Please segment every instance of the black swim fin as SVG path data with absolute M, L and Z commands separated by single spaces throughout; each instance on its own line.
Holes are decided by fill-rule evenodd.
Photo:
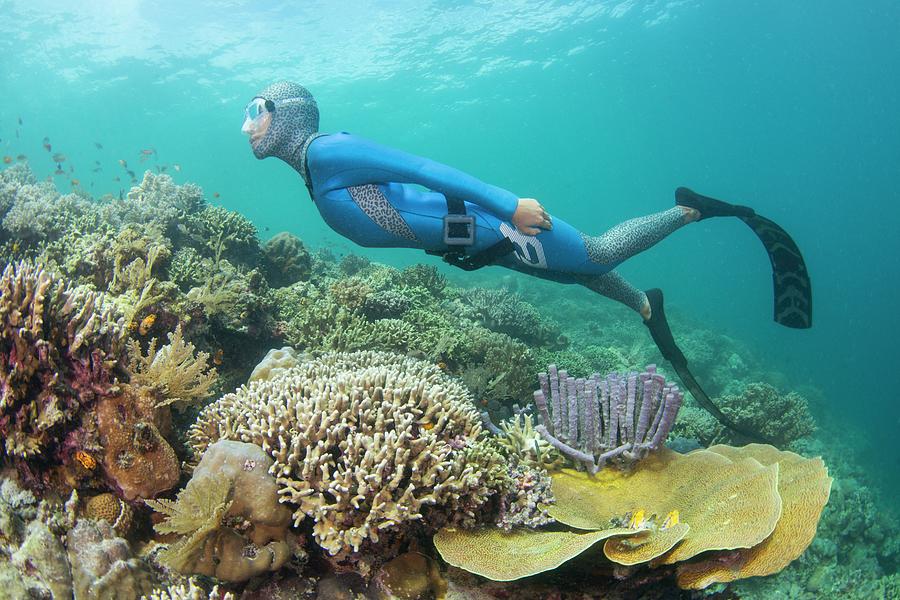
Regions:
M 702 220 L 713 217 L 751 217 L 755 216 L 755 212 L 752 208 L 745 206 L 732 204 L 709 197 L 698 194 L 685 187 L 678 187 L 675 192 L 676 204 L 693 208 L 699 211 L 700 215 L 698 220 Z
M 772 268 L 774 295 L 774 320 L 783 326 L 800 329 L 812 327 L 812 296 L 811 283 L 805 263 L 799 248 L 788 233 L 774 222 L 756 213 L 752 208 L 733 204 L 698 194 L 685 187 L 678 187 L 675 192 L 676 204 L 697 209 L 700 213 L 700 220 L 707 218 L 721 216 L 732 216 L 737 217 L 747 224 L 763 244 L 769 257 Z
M 645 291 L 651 310 L 651 318 L 644 321 L 654 341 L 665 359 L 669 361 L 684 385 L 701 406 L 714 417 L 724 426 L 751 440 L 774 444 L 764 436 L 738 425 L 721 411 L 713 402 L 701 387 L 688 368 L 687 359 L 677 345 L 672 334 L 664 312 L 663 294 L 660 289 L 655 288 Z

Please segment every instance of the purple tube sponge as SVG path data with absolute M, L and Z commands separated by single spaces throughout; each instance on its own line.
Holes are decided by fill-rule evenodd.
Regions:
M 622 373 L 612 372 L 602 377 L 596 373 L 585 379 L 569 377 L 567 372 L 550 365 L 547 372 L 539 376 L 541 389 L 534 392 L 535 402 L 543 425 L 535 429 L 551 444 L 573 460 L 583 464 L 589 471 L 594 472 L 609 463 L 626 466 L 640 459 L 663 444 L 674 423 L 683 399 L 683 392 L 657 372 L 655 365 L 650 365 L 641 373 Z

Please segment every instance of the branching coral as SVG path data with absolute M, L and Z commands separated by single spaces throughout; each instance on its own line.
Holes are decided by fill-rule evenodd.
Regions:
M 480 420 L 465 389 L 432 364 L 388 353 L 361 352 L 346 354 L 331 354 L 303 364 L 274 381 L 259 381 L 226 396 L 204 409 L 188 435 L 198 456 L 216 439 L 242 440 L 262 446 L 275 459 L 274 469 L 284 501 L 293 504 L 296 525 L 308 517 L 314 520 L 313 533 L 317 542 L 333 554 L 351 548 L 357 551 L 366 540 L 377 543 L 382 535 L 414 521 L 475 520 L 475 511 L 491 494 L 493 453 L 470 451 L 481 431 Z
M 129 345 L 131 384 L 157 389 L 160 396 L 157 406 L 175 404 L 176 408 L 183 408 L 193 401 L 204 398 L 208 395 L 217 378 L 217 372 L 207 364 L 210 355 L 204 352 L 195 353 L 195 348 L 193 344 L 184 340 L 180 323 L 174 331 L 168 334 L 169 344 L 157 350 L 155 337 L 151 342 L 146 355 L 142 353 L 139 343 L 131 339 Z
M 45 464 L 70 458 L 54 455 L 59 451 L 68 452 L 66 437 L 78 424 L 80 415 L 99 398 L 115 393 L 117 362 L 121 355 L 124 333 L 121 321 L 102 295 L 70 287 L 62 280 L 41 268 L 24 263 L 7 265 L 0 280 L 0 421 L 5 455 Z
M 503 289 L 491 289 L 475 288 L 464 292 L 463 300 L 472 317 L 485 327 L 493 331 L 503 333 L 526 342 L 541 345 L 557 346 L 560 342 L 561 332 L 558 325 L 543 318 L 534 306 L 524 301 L 517 295 Z

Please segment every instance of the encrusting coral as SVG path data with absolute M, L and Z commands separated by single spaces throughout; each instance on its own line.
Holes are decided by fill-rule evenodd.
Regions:
M 287 539 L 292 512 L 278 501 L 278 486 L 269 472 L 273 460 L 260 448 L 252 444 L 223 440 L 208 447 L 186 488 L 179 493 L 177 500 L 146 500 L 148 505 L 167 516 L 166 520 L 154 526 L 157 532 L 179 534 L 179 538 L 160 554 L 160 561 L 183 574 L 203 574 L 234 582 L 244 581 L 265 572 L 279 570 L 291 556 L 291 549 Z
M 390 353 L 360 352 L 330 354 L 302 364 L 273 381 L 256 381 L 206 407 L 190 430 L 190 441 L 198 457 L 217 439 L 239 440 L 260 445 L 275 459 L 274 470 L 283 500 L 295 506 L 294 521 L 298 526 L 308 517 L 314 521 L 312 532 L 318 544 L 333 554 L 343 550 L 358 550 L 364 542 L 378 543 L 381 536 L 416 521 L 476 521 L 476 510 L 503 485 L 497 470 L 500 455 L 483 447 L 478 441 L 482 426 L 467 391 L 433 364 Z

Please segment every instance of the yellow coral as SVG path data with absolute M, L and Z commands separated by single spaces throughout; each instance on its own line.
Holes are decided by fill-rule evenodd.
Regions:
M 716 582 L 728 582 L 748 577 L 769 575 L 780 571 L 801 555 L 814 538 L 821 513 L 829 497 L 832 480 L 820 458 L 806 459 L 792 452 L 782 451 L 768 445 L 752 444 L 741 448 L 734 448 L 726 446 L 713 446 L 709 450 L 736 460 L 751 457 L 766 465 L 778 464 L 780 469 L 778 487 L 783 503 L 783 513 L 774 531 L 766 540 L 750 549 L 740 551 L 725 562 L 720 555 L 714 554 L 702 561 L 678 565 L 678 584 L 684 589 L 702 589 Z
M 639 531 L 626 528 L 611 528 L 606 530 L 585 532 L 517 530 L 507 532 L 495 527 L 468 530 L 449 528 L 441 529 L 434 537 L 435 547 L 447 563 L 495 581 L 510 581 L 554 569 L 583 552 L 596 543 L 614 536 L 635 536 Z
M 690 531 L 672 551 L 660 559 L 666 564 L 682 561 L 708 550 L 748 548 L 760 543 L 773 531 L 781 513 L 781 500 L 777 490 L 778 464 L 765 467 L 751 457 L 732 462 L 723 455 L 704 450 L 682 455 L 667 449 L 663 449 L 650 455 L 629 472 L 606 468 L 594 477 L 569 469 L 553 475 L 553 491 L 558 503 L 548 509 L 552 517 L 570 526 L 588 529 L 602 529 L 639 505 L 651 514 L 664 515 L 675 509 L 679 510 L 680 520 L 690 526 Z M 648 535 L 663 535 L 658 529 Z
M 146 357 L 142 354 L 139 343 L 133 340 L 129 344 L 129 352 L 131 379 L 132 384 L 159 389 L 163 397 L 156 406 L 172 404 L 181 407 L 197 399 L 207 396 L 217 377 L 216 368 L 208 366 L 209 355 L 204 352 L 194 353 L 194 344 L 184 341 L 180 323 L 173 332 L 169 334 L 169 344 L 156 351 L 156 339 L 151 341 Z

